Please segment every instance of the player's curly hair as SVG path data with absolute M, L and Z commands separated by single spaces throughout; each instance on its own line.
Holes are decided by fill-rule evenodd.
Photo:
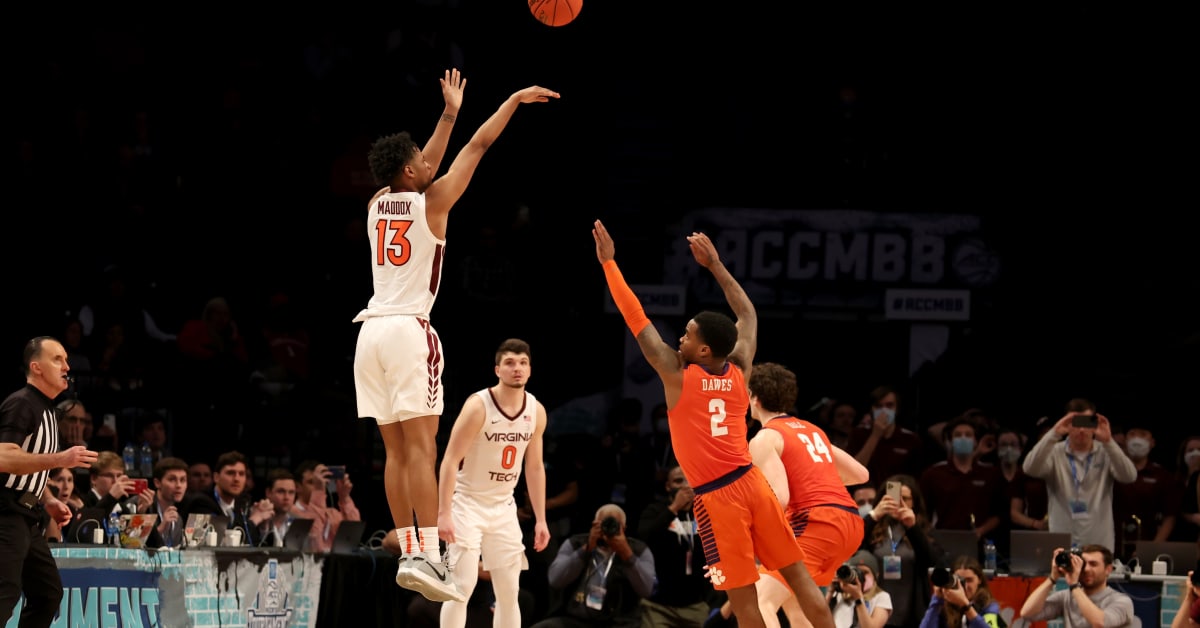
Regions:
M 368 155 L 368 162 L 373 177 L 377 185 L 389 185 L 407 162 L 408 163 L 419 150 L 419 146 L 415 143 L 408 132 L 400 132 L 390 135 L 384 136 L 376 140 L 372 145 Z
M 754 365 L 746 384 L 752 395 L 756 396 L 765 410 L 772 412 L 790 413 L 794 412 L 797 395 L 797 380 L 795 374 L 785 367 L 776 363 L 767 362 Z

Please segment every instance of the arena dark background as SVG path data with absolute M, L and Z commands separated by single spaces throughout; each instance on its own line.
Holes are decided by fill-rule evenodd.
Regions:
M 199 313 L 208 297 L 225 295 L 245 329 L 254 329 L 271 294 L 286 291 L 312 331 L 316 400 L 297 409 L 292 457 L 309 452 L 335 464 L 349 446 L 366 465 L 373 427 L 355 421 L 349 368 L 357 326 L 349 322 L 371 294 L 366 244 L 355 224 L 373 187 L 349 174 L 362 168 L 369 139 L 405 128 L 424 140 L 442 109 L 437 79 L 459 54 L 468 86 L 449 152 L 451 157 L 507 94 L 534 83 L 558 90 L 562 101 L 521 107 L 483 162 L 450 221 L 446 280 L 433 315 L 448 358 L 446 421 L 468 393 L 492 382 L 491 352 L 508 335 L 528 339 L 535 350 L 532 389 L 549 407 L 620 385 L 625 326 L 603 311 L 604 290 L 590 234 L 591 220 L 604 219 L 616 237 L 618 259 L 631 281 L 658 281 L 666 228 L 692 208 L 714 206 L 978 214 L 1004 266 L 1000 281 L 976 299 L 972 322 L 954 324 L 951 350 L 913 380 L 907 374 L 907 325 L 895 322 L 806 323 L 799 315 L 765 321 L 759 358 L 787 363 L 802 376 L 802 402 L 833 392 L 860 395 L 886 381 L 905 389 L 913 423 L 931 422 L 976 405 L 1021 426 L 1059 411 L 1071 396 L 1088 396 L 1123 426 L 1147 422 L 1161 430 L 1159 453 L 1175 453 L 1170 436 L 1196 429 L 1197 344 L 1193 113 L 1179 16 L 1087 8 L 960 7 L 951 11 L 899 7 L 745 4 L 587 2 L 577 22 L 555 29 L 535 22 L 522 2 L 401 3 L 361 16 L 199 13 L 183 19 L 35 20 L 7 33 L 9 195 L 2 241 L 7 277 L 5 340 L 15 390 L 21 342 L 36 334 L 58 334 L 64 313 L 79 308 L 110 263 L 134 270 L 158 323 L 170 332 Z M 451 278 L 463 258 L 482 251 L 482 229 L 494 229 L 502 252 L 520 264 L 515 298 L 496 305 L 470 299 Z M 839 92 L 856 89 L 863 167 L 848 171 L 841 160 Z M 129 143 L 137 112 L 148 118 L 155 154 L 147 168 L 123 170 L 118 146 Z M 166 367 L 158 372 L 173 408 L 191 403 Z M 79 141 L 73 121 L 86 110 L 91 136 Z M 230 431 L 233 420 L 199 429 Z M 522 206 L 531 220 L 513 228 Z

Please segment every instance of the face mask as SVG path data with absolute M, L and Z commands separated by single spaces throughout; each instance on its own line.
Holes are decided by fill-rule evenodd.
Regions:
M 973 438 L 963 437 L 957 437 L 952 440 L 951 448 L 954 455 L 965 456 L 971 454 L 974 450 L 975 446 L 975 442 Z
M 1021 454 L 1020 449 L 1013 447 L 1002 447 L 997 450 L 997 457 L 1003 462 L 1013 463 L 1017 461 Z
M 1200 450 L 1193 449 L 1186 452 L 1184 456 L 1184 459 L 1187 464 L 1193 464 L 1200 460 Z
M 1145 438 L 1135 437 L 1127 440 L 1126 447 L 1128 453 L 1130 457 L 1141 459 L 1147 457 L 1151 448 L 1149 441 Z
M 669 431 L 669 420 L 666 418 L 658 418 L 655 423 L 655 429 L 661 433 L 665 433 Z
M 873 510 L 873 506 L 869 502 L 863 504 L 858 507 L 858 511 L 860 515 L 864 517 L 868 515 Z
M 862 589 L 863 593 L 868 592 L 873 589 L 874 585 L 874 577 L 871 575 L 865 575 L 864 573 L 862 580 Z
M 888 424 L 894 424 L 896 411 L 892 408 L 883 407 L 883 408 L 878 409 L 876 415 L 880 414 L 884 415 Z

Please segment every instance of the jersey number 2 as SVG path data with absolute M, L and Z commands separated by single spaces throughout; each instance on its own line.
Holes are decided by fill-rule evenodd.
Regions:
M 398 266 L 405 264 L 411 256 L 411 248 L 410 241 L 404 236 L 412 225 L 412 221 L 406 220 L 393 220 L 379 219 L 376 225 L 378 248 L 376 254 L 376 263 L 381 266 L 387 264 Z
M 709 409 L 712 414 L 710 416 L 710 429 L 712 437 L 718 437 L 728 434 L 728 427 L 722 424 L 727 417 L 724 399 L 711 399 L 709 403 Z

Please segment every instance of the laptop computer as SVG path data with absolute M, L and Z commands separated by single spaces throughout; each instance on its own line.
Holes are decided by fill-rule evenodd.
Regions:
M 223 537 L 225 530 L 228 526 L 228 517 L 206 513 L 190 513 L 187 518 L 184 529 L 184 534 L 187 540 L 187 547 L 200 547 L 205 545 L 205 535 L 210 528 L 214 529 L 217 534 L 218 544 Z
M 1009 573 L 1015 575 L 1044 576 L 1049 574 L 1053 555 L 1056 548 L 1070 549 L 1072 542 L 1070 533 L 1062 533 L 1034 530 L 1010 530 L 1010 550 Z
M 968 556 L 981 560 L 979 542 L 973 530 L 955 530 L 933 529 L 930 533 L 937 545 L 941 547 L 944 555 L 936 556 L 937 548 L 933 548 L 935 553 L 934 559 L 936 563 L 941 558 L 947 567 L 960 556 Z
M 1188 571 L 1197 569 L 1197 562 L 1200 558 L 1200 549 L 1195 542 L 1171 542 L 1137 541 L 1135 547 L 1135 555 L 1142 570 L 1142 574 L 1152 574 L 1152 565 L 1155 560 L 1164 560 L 1167 564 L 1167 575 L 1186 576 Z
M 290 523 L 282 541 L 284 550 L 285 549 L 301 552 L 309 550 L 309 537 L 314 521 L 313 519 L 296 518 Z
M 353 553 L 360 547 L 365 529 L 366 523 L 362 521 L 342 521 L 339 525 L 333 540 L 331 551 L 334 553 Z
M 146 543 L 158 519 L 158 514 L 125 514 L 119 516 L 119 534 L 120 546 L 124 548 L 140 549 L 146 547 Z

